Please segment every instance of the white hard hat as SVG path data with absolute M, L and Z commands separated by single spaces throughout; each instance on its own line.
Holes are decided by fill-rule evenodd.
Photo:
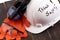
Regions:
M 10 0 L 0 0 L 0 3 L 5 3 L 3 2 L 12 1 Z
M 56 23 L 60 20 L 60 5 L 58 0 L 31 0 L 31 1 L 28 5 L 27 7 L 26 16 L 28 20 L 31 24 L 30 27 L 25 27 L 27 31 L 28 31 L 35 34 L 43 32 L 45 30 Z

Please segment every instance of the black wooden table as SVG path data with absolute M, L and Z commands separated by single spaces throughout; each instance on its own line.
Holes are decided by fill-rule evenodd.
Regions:
M 22 38 L 22 40 L 60 40 L 60 21 L 53 26 L 49 28 L 43 32 L 39 34 L 35 35 L 31 33 L 28 32 L 29 36 L 26 38 Z M 7 2 L 0 4 L 0 24 L 1 26 L 2 22 L 6 16 L 6 15 L 8 8 L 16 1 L 11 1 Z

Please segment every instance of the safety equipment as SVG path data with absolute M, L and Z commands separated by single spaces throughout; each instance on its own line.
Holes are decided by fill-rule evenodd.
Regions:
M 0 2 L 1 3 L 3 3 L 7 1 L 12 1 L 10 0 L 3 0 L 1 1 Z
M 25 13 L 28 3 L 29 5 L 30 0 L 17 0 L 14 4 L 14 5 L 9 8 L 8 13 L 8 17 L 10 20 L 15 19 L 19 19 L 21 16 L 22 15 Z
M 30 24 L 27 19 L 24 15 L 24 14 L 26 10 L 27 4 L 31 1 L 29 0 L 18 0 L 20 1 L 16 1 L 14 5 L 10 7 L 7 13 L 7 16 L 4 20 L 0 28 L 0 39 L 4 40 L 4 38 L 7 40 L 12 40 L 16 39 L 17 40 L 21 40 L 22 37 L 27 37 L 28 35 L 26 31 L 24 26 L 25 26 L 29 27 L 30 25 Z
M 7 19 L 6 17 L 2 24 L 0 28 L 0 39 L 2 39 L 6 38 L 6 40 L 12 40 L 16 39 L 17 40 L 21 40 L 22 37 L 27 37 L 28 35 L 25 29 L 24 25 L 27 25 L 25 26 L 29 27 L 30 23 L 29 23 L 24 15 L 22 15 L 22 17 L 20 19 L 16 20 L 12 19 L 14 20 L 9 20 L 7 16 Z
M 26 16 L 28 20 L 31 24 L 31 26 L 29 27 L 25 27 L 27 31 L 31 32 L 32 33 L 37 34 L 42 32 L 56 23 L 60 20 L 60 4 L 58 0 L 31 0 L 31 1 L 27 7 Z

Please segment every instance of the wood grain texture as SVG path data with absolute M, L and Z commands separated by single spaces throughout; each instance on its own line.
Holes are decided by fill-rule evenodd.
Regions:
M 60 20 L 59 22 L 54 25 L 54 26 L 49 28 L 43 32 L 39 34 L 35 35 L 31 33 L 28 32 L 28 35 L 30 35 L 26 38 L 22 38 L 22 40 L 60 40 Z M 15 1 L 8 1 L 10 2 L 6 2 L 2 4 L 0 4 L 0 25 L 6 16 L 7 10 L 8 12 L 9 7 L 13 5 Z

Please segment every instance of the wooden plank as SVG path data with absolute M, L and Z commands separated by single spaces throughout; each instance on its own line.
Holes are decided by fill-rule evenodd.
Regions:
M 3 19 L 4 19 L 6 14 L 6 10 L 4 6 L 4 4 L 0 4 L 0 25 L 2 23 Z
M 50 34 L 52 39 L 55 40 L 60 40 L 60 21 L 57 23 L 52 27 L 48 29 L 49 34 Z
M 9 7 L 11 7 L 14 3 L 16 1 L 8 1 L 10 2 L 5 2 L 5 4 L 7 8 L 8 11 Z
M 24 38 L 23 40 L 51 40 L 47 32 L 48 31 L 45 31 L 39 34 L 33 34 L 28 32 L 29 35 L 28 38 Z

